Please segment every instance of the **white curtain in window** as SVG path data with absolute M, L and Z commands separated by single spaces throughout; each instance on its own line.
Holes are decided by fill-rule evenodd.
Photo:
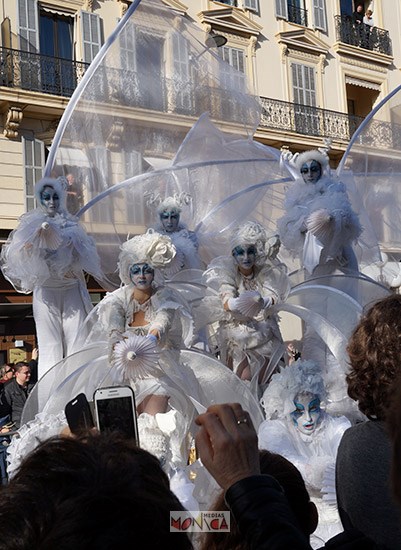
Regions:
M 100 19 L 98 15 L 89 12 L 81 11 L 81 26 L 83 49 L 83 61 L 87 63 L 91 63 L 101 47 L 101 34 Z
M 325 0 L 313 0 L 313 6 L 314 28 L 327 32 L 326 9 Z
M 288 20 L 288 4 L 287 0 L 277 0 L 275 1 L 276 11 L 276 17 L 281 18 Z
M 18 0 L 18 7 L 19 47 L 21 51 L 36 53 L 39 51 L 38 12 L 37 0 Z
M 176 106 L 184 110 L 190 110 L 192 105 L 191 96 L 189 61 L 188 43 L 183 36 L 175 32 L 172 37 L 174 68 L 173 81 L 174 99 Z

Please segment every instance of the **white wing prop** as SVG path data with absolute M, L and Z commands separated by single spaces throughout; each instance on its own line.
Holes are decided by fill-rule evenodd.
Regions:
M 355 132 L 337 170 L 338 176 L 346 185 L 351 196 L 358 197 L 354 205 L 360 209 L 360 218 L 364 231 L 359 239 L 360 245 L 359 255 L 362 267 L 381 260 L 378 244 L 385 250 L 392 251 L 401 249 L 401 185 L 401 85 L 390 93 L 372 110 Z

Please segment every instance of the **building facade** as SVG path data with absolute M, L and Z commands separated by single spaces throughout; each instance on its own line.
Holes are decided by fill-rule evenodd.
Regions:
M 395 0 L 160 0 L 175 12 L 192 20 L 206 33 L 224 36 L 227 41 L 218 50 L 222 57 L 239 71 L 238 78 L 248 80 L 262 101 L 262 119 L 255 136 L 257 140 L 278 148 L 287 147 L 294 152 L 322 145 L 323 138 L 332 138 L 332 165 L 336 166 L 357 126 L 377 103 L 401 82 L 401 4 Z M 25 211 L 34 207 L 33 186 L 41 176 L 56 128 L 72 94 L 87 68 L 131 3 L 120 0 L 0 0 L 1 14 L 0 63 L 0 238 L 3 243 Z M 30 310 L 31 297 L 17 294 L 3 278 L 0 287 L 0 353 L 6 359 L 5 349 L 12 349 L 16 338 L 34 345 L 32 320 Z M 374 27 L 357 28 L 352 15 L 358 3 L 373 10 Z M 163 74 L 163 41 L 158 41 L 159 55 L 154 58 Z M 90 279 L 88 284 L 95 301 L 101 297 L 101 289 Z M 161 117 L 166 102 L 160 101 Z M 188 115 L 188 130 L 193 123 Z

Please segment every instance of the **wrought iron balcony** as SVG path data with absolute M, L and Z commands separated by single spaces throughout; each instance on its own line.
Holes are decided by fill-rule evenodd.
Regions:
M 82 77 L 89 64 L 81 62 L 7 48 L 0 48 L 0 86 L 5 86 L 11 88 L 19 88 L 32 91 L 61 96 L 70 97 L 74 91 L 79 81 Z
M 260 128 L 268 128 L 286 133 L 291 132 L 297 134 L 320 137 L 325 137 L 348 142 L 364 118 L 357 116 L 330 110 L 287 102 L 269 98 L 261 97 L 262 111 Z M 369 147 L 381 149 L 401 149 L 401 124 L 375 120 L 370 123 L 369 129 L 364 136 L 363 144 Z
M 344 43 L 365 49 L 374 51 L 391 56 L 392 54 L 392 49 L 390 36 L 388 31 L 374 26 L 371 27 L 362 23 L 360 24 L 356 24 L 351 16 L 336 15 L 335 18 L 337 40 Z
M 304 26 L 308 26 L 307 9 L 301 8 L 295 5 L 288 3 L 288 21 L 291 22 Z

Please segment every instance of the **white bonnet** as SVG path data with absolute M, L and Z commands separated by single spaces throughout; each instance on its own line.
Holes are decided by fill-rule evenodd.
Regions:
M 62 178 L 57 179 L 48 177 L 44 177 L 38 181 L 35 185 L 34 191 L 36 200 L 38 205 L 42 206 L 41 201 L 41 193 L 46 186 L 51 186 L 57 193 L 59 197 L 60 205 L 60 210 L 66 210 L 66 189 Z
M 167 235 L 162 235 L 149 229 L 147 233 L 133 237 L 121 245 L 118 263 L 119 275 L 122 282 L 126 284 L 130 284 L 130 267 L 135 264 L 148 263 L 154 269 L 161 268 L 169 266 L 176 256 L 176 249 L 171 240 Z
M 300 359 L 288 366 L 281 368 L 280 372 L 274 374 L 271 378 L 268 386 L 264 392 L 260 402 L 265 412 L 265 417 L 269 420 L 275 418 L 284 418 L 295 409 L 293 399 L 301 392 L 309 392 L 319 396 L 321 403 L 325 401 L 327 394 L 320 367 L 317 363 Z

